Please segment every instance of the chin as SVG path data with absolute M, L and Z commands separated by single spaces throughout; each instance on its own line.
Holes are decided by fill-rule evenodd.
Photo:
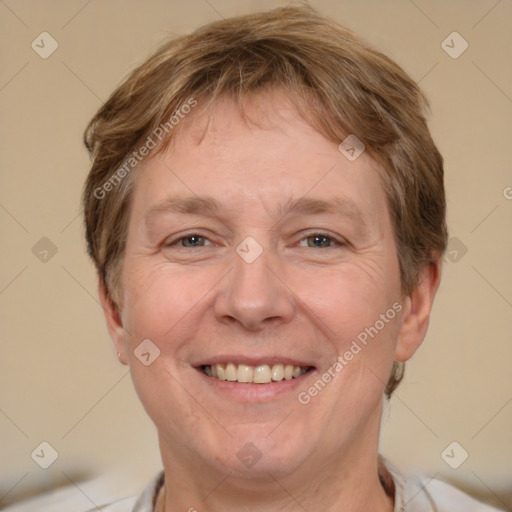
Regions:
M 298 433 L 282 432 L 278 434 L 275 424 L 271 427 L 243 428 L 243 432 L 238 431 L 228 443 L 218 449 L 208 457 L 210 465 L 216 470 L 243 479 L 257 479 L 268 480 L 271 475 L 276 478 L 284 477 L 294 472 L 306 460 L 308 452 L 304 442 L 306 436 L 299 436 Z

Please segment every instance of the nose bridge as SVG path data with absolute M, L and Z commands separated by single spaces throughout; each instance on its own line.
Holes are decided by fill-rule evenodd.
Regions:
M 249 330 L 259 330 L 265 326 L 271 321 L 275 323 L 286 323 L 292 318 L 294 309 L 292 298 L 288 290 L 276 276 L 276 270 L 272 268 L 277 262 L 270 249 L 264 249 L 252 238 L 248 236 L 237 248 L 233 257 L 233 267 L 221 293 L 217 297 L 215 308 L 217 317 L 221 321 L 236 321 Z

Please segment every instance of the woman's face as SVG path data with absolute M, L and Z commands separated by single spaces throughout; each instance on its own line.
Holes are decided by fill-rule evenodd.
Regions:
M 184 122 L 172 148 L 143 164 L 136 177 L 122 277 L 123 293 L 122 326 L 110 328 L 122 359 L 128 362 L 138 395 L 158 429 L 163 457 L 185 464 L 244 475 L 284 475 L 333 463 L 341 456 L 357 458 L 363 451 L 376 452 L 383 390 L 400 347 L 401 329 L 409 309 L 409 299 L 402 299 L 396 248 L 379 168 L 365 151 L 354 160 L 351 149 L 344 153 L 305 122 L 282 94 L 275 92 L 249 97 L 245 110 L 257 124 L 244 123 L 235 104 L 227 99 L 219 102 L 207 127 L 207 117 L 193 111 Z

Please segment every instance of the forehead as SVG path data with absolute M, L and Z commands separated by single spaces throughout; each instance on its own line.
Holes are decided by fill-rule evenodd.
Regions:
M 299 112 L 291 98 L 292 93 L 282 89 L 270 89 L 256 93 L 248 94 L 242 100 L 224 96 L 218 99 L 206 110 L 201 110 L 201 105 L 184 119 L 173 142 L 176 156 L 182 146 L 196 146 L 195 151 L 215 152 L 219 157 L 223 157 L 223 149 L 231 146 L 231 157 L 235 156 L 234 145 L 239 149 L 235 153 L 258 154 L 260 159 L 277 154 L 272 150 L 279 146 L 283 152 L 287 148 L 293 147 L 295 151 L 287 155 L 291 161 L 298 154 L 332 151 L 333 143 L 315 129 L 306 119 L 307 114 Z
M 361 210 L 381 210 L 386 207 L 380 166 L 365 152 L 352 162 L 338 150 L 338 145 L 314 129 L 301 115 L 282 91 L 267 92 L 247 97 L 242 106 L 243 116 L 238 104 L 230 98 L 220 99 L 210 111 L 194 110 L 183 120 L 169 148 L 143 164 L 137 175 L 134 206 L 149 210 L 165 202 L 169 195 L 187 197 L 198 196 L 213 197 L 224 207 L 244 204 L 248 207 L 282 210 L 283 206 L 301 198 L 349 199 Z

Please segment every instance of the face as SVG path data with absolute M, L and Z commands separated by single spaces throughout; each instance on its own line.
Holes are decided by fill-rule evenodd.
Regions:
M 415 308 L 410 297 L 402 297 L 396 248 L 379 166 L 364 152 L 353 162 L 303 120 L 284 96 L 276 92 L 250 97 L 245 106 L 252 123 L 243 121 L 235 104 L 227 99 L 217 105 L 207 126 L 207 117 L 196 113 L 188 115 L 171 149 L 144 163 L 136 177 L 123 270 L 123 307 L 118 320 L 110 320 L 110 330 L 122 359 L 128 363 L 140 399 L 158 429 L 163 457 L 191 466 L 256 477 L 270 473 L 281 476 L 336 464 L 341 459 L 357 461 L 364 453 L 376 453 L 383 391 L 395 358 L 405 360 L 421 341 L 423 332 L 408 333 Z

